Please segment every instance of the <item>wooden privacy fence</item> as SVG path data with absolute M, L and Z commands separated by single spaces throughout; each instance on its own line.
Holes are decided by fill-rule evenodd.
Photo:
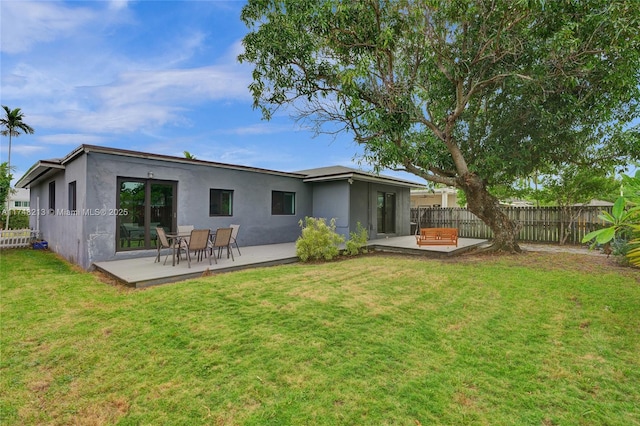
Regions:
M 0 249 L 12 248 L 29 247 L 32 243 L 38 236 L 38 232 L 30 229 L 22 229 L 20 230 L 0 230 Z
M 582 237 L 594 230 L 599 229 L 606 224 L 597 216 L 604 211 L 611 213 L 612 207 L 591 206 L 579 207 L 516 207 L 504 206 L 503 210 L 509 218 L 520 223 L 519 241 L 530 242 L 559 243 L 563 235 L 568 234 L 566 244 L 581 244 Z M 443 208 L 420 207 L 411 209 L 411 222 L 416 224 L 421 228 L 446 227 L 457 228 L 459 237 L 489 239 L 493 237 L 492 231 L 476 216 L 465 208 Z

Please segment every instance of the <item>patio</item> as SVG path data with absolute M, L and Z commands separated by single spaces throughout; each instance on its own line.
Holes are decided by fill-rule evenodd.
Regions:
M 250 268 L 270 266 L 298 262 L 294 242 L 289 243 L 241 247 L 242 256 L 234 252 L 235 262 L 223 255 L 216 263 L 209 265 L 209 261 L 192 262 L 190 269 L 184 260 L 175 266 L 171 266 L 171 254 L 167 260 L 166 266 L 163 262 L 168 251 L 163 251 L 160 263 L 155 262 L 155 257 L 136 258 L 94 263 L 95 268 L 127 286 L 138 288 L 142 288 L 154 285 L 176 282 L 199 277 L 206 274 L 227 272 Z M 465 238 L 460 238 L 458 247 L 450 246 L 417 246 L 415 236 L 405 236 L 374 240 L 368 244 L 369 250 L 433 257 L 443 257 L 457 255 L 486 242 L 486 240 Z

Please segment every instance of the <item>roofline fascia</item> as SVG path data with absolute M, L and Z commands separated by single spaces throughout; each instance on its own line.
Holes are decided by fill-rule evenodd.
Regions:
M 353 179 L 362 181 L 384 183 L 407 187 L 423 187 L 423 185 L 390 177 L 369 175 L 355 172 L 348 173 L 344 173 L 329 175 L 315 176 L 303 179 L 304 182 L 321 182 Z
M 16 182 L 15 187 L 21 188 L 25 188 L 53 169 L 64 170 L 65 166 L 59 163 L 45 160 L 39 161 L 33 166 Z M 31 178 L 31 174 L 35 172 L 41 166 L 45 166 L 45 170 L 32 177 Z
M 104 154 L 127 156 L 127 157 L 147 159 L 161 161 L 167 161 L 186 164 L 191 164 L 209 166 L 235 170 L 269 174 L 290 177 L 303 178 L 307 175 L 291 172 L 285 172 L 267 169 L 216 162 L 211 161 L 185 158 L 160 154 L 156 154 L 115 148 L 104 147 L 92 145 L 83 145 L 67 156 L 62 162 L 65 163 L 75 158 L 80 153 L 75 151 L 81 151 L 88 154 L 94 152 Z

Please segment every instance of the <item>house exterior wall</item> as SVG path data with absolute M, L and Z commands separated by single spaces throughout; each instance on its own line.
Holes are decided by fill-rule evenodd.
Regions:
M 368 231 L 371 240 L 395 236 L 399 236 L 410 235 L 410 189 L 408 188 L 375 183 L 368 183 L 369 187 L 367 191 L 369 209 L 371 214 Z M 394 193 L 396 197 L 395 233 L 389 234 L 377 232 L 377 197 L 379 192 L 390 193 Z M 354 217 L 361 216 L 354 213 Z
M 381 184 L 356 180 L 351 184 L 344 180 L 318 183 L 313 183 L 313 216 L 327 219 L 328 224 L 331 218 L 336 218 L 336 232 L 348 238 L 351 232 L 356 232 L 358 222 L 369 231 L 369 239 L 385 238 L 392 234 L 377 234 L 377 192 L 395 193 L 396 197 L 396 231 L 393 236 L 410 235 L 410 189 L 402 187 Z
M 346 237 L 349 235 L 349 216 L 350 210 L 349 195 L 350 185 L 345 181 L 332 181 L 330 182 L 321 182 L 311 184 L 313 193 L 313 209 L 312 216 L 318 218 L 325 218 L 328 225 L 332 219 L 336 219 L 336 232 Z
M 86 159 L 82 157 L 72 163 L 63 171 L 58 172 L 48 179 L 43 180 L 39 185 L 30 187 L 30 228 L 41 230 L 41 238 L 50 242 L 49 248 L 73 263 L 85 265 L 88 259 L 84 241 L 85 218 L 82 214 L 86 189 L 85 181 L 86 169 Z M 69 192 L 69 183 L 76 181 L 77 210 L 73 212 L 68 210 Z M 55 209 L 50 210 L 49 187 L 50 182 L 55 182 Z
M 375 223 L 374 219 L 376 214 L 375 209 L 376 204 L 371 204 L 371 195 L 372 187 L 376 184 L 360 181 L 354 181 L 352 185 L 350 185 L 350 193 L 349 197 L 350 201 L 350 232 L 355 232 L 357 229 L 357 223 L 360 222 L 363 227 L 367 230 L 370 238 L 372 238 L 372 230 L 375 230 Z
M 218 168 L 205 165 L 189 164 L 92 152 L 85 154 L 66 165 L 66 170 L 32 189 L 32 204 L 39 195 L 41 208 L 48 206 L 48 182 L 56 180 L 56 204 L 67 209 L 68 183 L 77 180 L 77 193 L 78 215 L 47 214 L 40 217 L 40 229 L 45 240 L 54 242 L 49 248 L 88 270 L 93 262 L 155 255 L 155 249 L 116 252 L 116 231 L 117 177 L 147 179 L 149 172 L 153 172 L 153 180 L 177 181 L 177 224 L 213 229 L 234 224 L 240 224 L 238 239 L 240 245 L 259 245 L 295 241 L 300 233 L 299 220 L 312 214 L 312 197 L 310 187 L 299 178 L 249 171 Z M 233 190 L 233 216 L 209 217 L 209 192 L 211 188 Z M 271 215 L 272 190 L 295 192 L 295 215 Z M 31 226 L 35 227 L 35 217 L 31 217 Z
M 408 235 L 410 231 L 410 189 L 406 187 L 356 180 L 350 184 L 346 179 L 305 184 L 301 176 L 233 166 L 221 167 L 210 163 L 184 162 L 156 157 L 130 156 L 107 152 L 85 151 L 64 164 L 64 169 L 56 173 L 51 169 L 49 177 L 31 185 L 31 213 L 39 206 L 40 216 L 31 215 L 30 227 L 40 229 L 42 238 L 48 241 L 51 249 L 70 261 L 88 270 L 94 262 L 128 258 L 155 256 L 156 250 L 119 250 L 116 239 L 118 196 L 118 178 L 135 179 L 151 182 L 175 182 L 176 215 L 175 224 L 215 230 L 233 224 L 241 225 L 238 240 L 240 246 L 271 244 L 296 241 L 300 234 L 299 222 L 308 216 L 336 219 L 337 231 L 346 237 L 357 228 L 357 222 L 368 228 L 371 239 L 383 238 L 391 234 L 376 234 L 378 191 L 395 193 L 396 197 L 396 232 L 392 235 Z M 209 216 L 210 189 L 233 190 L 233 210 L 231 216 Z M 272 215 L 272 191 L 295 192 L 295 215 Z M 69 182 L 76 182 L 76 212 L 69 211 Z M 54 210 L 49 212 L 49 182 L 55 182 L 56 205 Z
M 411 197 L 411 207 L 413 208 L 429 206 L 437 206 L 447 208 L 459 207 L 457 203 L 457 192 L 440 191 L 436 190 L 436 192 L 431 192 L 427 190 L 421 190 L 417 191 L 413 191 Z

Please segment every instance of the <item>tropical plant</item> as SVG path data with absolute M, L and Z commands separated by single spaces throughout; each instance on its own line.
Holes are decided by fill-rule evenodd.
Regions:
M 602 212 L 598 217 L 609 225 L 609 226 L 593 231 L 584 236 L 582 242 L 585 243 L 591 241 L 595 244 L 603 245 L 613 240 L 616 235 L 629 230 L 640 218 L 640 205 L 626 209 L 626 200 L 622 195 L 615 202 L 611 213 L 606 212 Z
M 244 51 L 239 61 L 254 63 L 253 80 L 249 87 L 255 104 L 267 119 L 280 107 L 293 106 L 299 118 L 312 125 L 317 132 L 335 133 L 348 130 L 364 148 L 364 160 L 379 169 L 403 170 L 428 180 L 464 190 L 469 208 L 494 231 L 493 250 L 520 251 L 517 241 L 518 224 L 503 213 L 490 189 L 530 175 L 542 167 L 571 161 L 580 164 L 624 164 L 639 156 L 637 116 L 640 93 L 640 39 L 637 34 L 640 11 L 635 0 L 534 1 L 442 0 L 420 1 L 398 0 L 322 1 L 249 0 L 240 15 L 250 31 L 243 39 Z
M 630 249 L 628 251 L 626 256 L 630 263 L 635 266 L 640 267 L 640 225 L 631 225 L 632 231 L 635 238 L 630 241 L 629 242 Z
M 339 245 L 344 243 L 344 237 L 336 233 L 335 219 L 331 219 L 330 224 L 327 224 L 325 218 L 320 218 L 306 217 L 304 221 L 300 220 L 299 224 L 302 229 L 301 235 L 296 242 L 296 255 L 304 262 L 311 260 L 331 260 L 339 254 Z
M 359 221 L 357 224 L 356 231 L 350 232 L 350 236 L 345 245 L 345 254 L 351 256 L 366 252 L 366 247 L 368 240 L 369 235 L 367 230 Z
M 2 129 L 0 132 L 1 135 L 9 137 L 7 169 L 10 174 L 11 168 L 11 154 L 12 136 L 16 137 L 23 133 L 28 134 L 34 134 L 34 129 L 23 121 L 24 115 L 19 107 L 12 110 L 9 107 L 2 105 L 6 115 L 0 119 L 0 125 Z M 7 218 L 5 227 L 5 231 L 9 227 L 10 207 L 10 198 L 11 192 L 9 191 L 6 197 L 6 206 Z
M 592 241 L 592 247 L 598 244 L 603 245 L 610 244 L 616 237 L 624 241 L 621 244 L 625 247 L 621 251 L 633 266 L 640 266 L 640 172 L 638 171 L 635 177 L 623 176 L 623 186 L 629 194 L 628 196 L 620 196 L 615 202 L 611 213 L 603 212 L 598 217 L 609 225 L 609 226 L 590 232 L 583 238 L 582 242 L 587 242 Z

